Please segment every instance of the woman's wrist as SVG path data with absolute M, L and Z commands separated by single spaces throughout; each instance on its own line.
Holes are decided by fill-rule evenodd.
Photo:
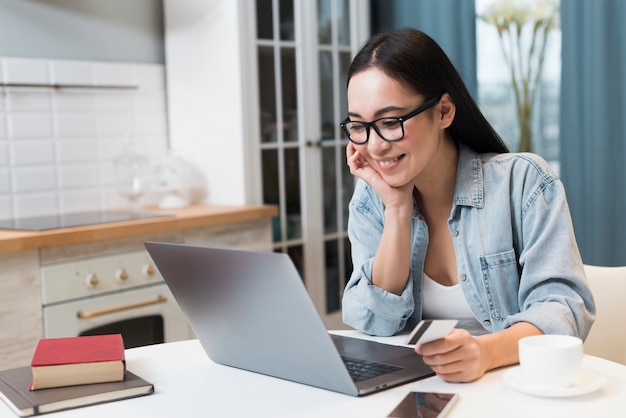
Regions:
M 518 341 L 526 336 L 543 334 L 541 330 L 530 323 L 521 322 L 513 325 L 511 327 L 501 331 L 476 337 L 480 347 L 481 357 L 481 361 L 485 369 L 485 372 L 496 368 L 515 364 L 519 362 L 518 347 Z
M 385 227 L 387 227 L 388 223 L 401 223 L 399 224 L 410 223 L 413 212 L 413 206 L 411 205 L 403 204 L 401 205 L 386 206 L 384 214 L 385 220 Z

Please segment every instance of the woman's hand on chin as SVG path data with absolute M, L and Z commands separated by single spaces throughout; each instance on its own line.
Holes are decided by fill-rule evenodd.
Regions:
M 389 185 L 375 168 L 371 166 L 368 162 L 352 143 L 349 143 L 346 148 L 347 163 L 350 169 L 350 173 L 356 177 L 363 180 L 372 187 L 380 199 L 382 200 L 386 207 L 392 207 L 407 204 L 412 207 L 413 203 L 413 192 L 414 186 L 413 181 L 399 187 L 394 187 Z

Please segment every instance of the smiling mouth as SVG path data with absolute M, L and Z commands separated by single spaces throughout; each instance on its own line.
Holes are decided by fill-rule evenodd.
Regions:
M 383 161 L 381 160 L 378 161 L 378 165 L 382 168 L 386 168 L 389 167 L 394 164 L 402 158 L 403 158 L 404 155 L 400 155 L 402 156 L 395 157 L 395 158 Z

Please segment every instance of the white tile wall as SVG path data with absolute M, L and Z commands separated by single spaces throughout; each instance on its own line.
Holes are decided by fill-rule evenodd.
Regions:
M 51 191 L 56 190 L 58 184 L 54 166 L 49 165 L 46 166 L 17 167 L 11 170 L 12 172 L 13 181 L 12 190 L 16 193 L 25 193 L 38 192 L 43 194 L 47 194 Z
M 47 60 L 24 58 L 11 58 L 2 61 L 2 66 L 4 81 L 8 83 L 48 84 L 50 81 L 49 61 Z
M 49 113 L 38 114 L 34 113 L 10 112 L 7 108 L 6 115 L 8 128 L 7 132 L 10 139 L 31 138 L 43 138 L 41 137 L 52 139 L 53 133 L 53 115 Z M 5 97 L 9 97 L 9 94 L 20 94 L 19 93 L 12 92 L 14 93 L 7 93 Z
M 12 204 L 11 200 L 7 197 L 0 197 L 0 219 L 5 219 L 10 217 L 12 213 Z M 1 173 L 2 169 L 0 169 L 0 180 L 1 178 L 2 180 L 2 175 Z
M 44 139 L 29 140 L 25 139 L 20 139 L 22 140 L 11 142 L 10 157 L 14 167 L 28 166 L 55 165 L 55 155 L 54 145 L 51 141 Z
M 4 168 L 8 167 L 9 163 L 8 152 L 8 141 L 0 137 L 0 167 Z
M 26 112 L 30 113 L 35 112 L 49 113 L 51 109 L 50 95 L 48 89 L 42 88 L 35 88 L 23 87 L 18 90 L 17 88 L 7 88 L 8 91 L 16 93 L 7 95 L 6 100 L 6 110 L 17 113 L 20 112 Z
M 98 160 L 98 148 L 97 139 L 93 138 L 75 138 L 71 139 L 59 139 L 57 142 L 57 160 L 60 165 L 82 162 L 86 163 L 96 161 Z
M 2 167 L 1 169 L 0 167 L 0 195 L 3 194 L 8 195 L 11 189 L 9 169 L 7 168 Z
M 92 69 L 92 65 L 90 62 L 68 61 L 57 61 L 50 67 L 50 78 L 53 84 L 58 84 L 62 85 L 65 84 L 74 85 L 78 84 L 85 85 L 93 84 L 94 73 Z
M 165 88 L 165 70 L 164 65 L 33 59 L 0 57 L 0 84 L 8 82 L 27 84 L 50 84 L 112 87 L 106 88 L 0 87 L 0 219 L 45 215 L 69 212 L 128 208 L 127 203 L 117 192 L 114 163 L 115 158 L 126 152 L 138 152 L 154 160 L 164 157 L 168 148 L 167 107 Z M 114 87 L 129 85 L 137 89 L 119 89 Z

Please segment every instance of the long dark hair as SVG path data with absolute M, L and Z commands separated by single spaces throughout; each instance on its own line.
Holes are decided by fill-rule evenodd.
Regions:
M 378 34 L 369 39 L 355 57 L 348 70 L 347 79 L 348 84 L 353 75 L 372 67 L 378 68 L 393 79 L 398 81 L 411 90 L 428 98 L 447 92 L 451 97 L 457 108 L 453 123 L 447 128 L 453 138 L 478 152 L 494 152 L 501 153 L 508 152 L 508 147 L 486 119 L 471 96 L 456 69 L 442 49 L 431 37 L 416 29 L 405 28 Z

